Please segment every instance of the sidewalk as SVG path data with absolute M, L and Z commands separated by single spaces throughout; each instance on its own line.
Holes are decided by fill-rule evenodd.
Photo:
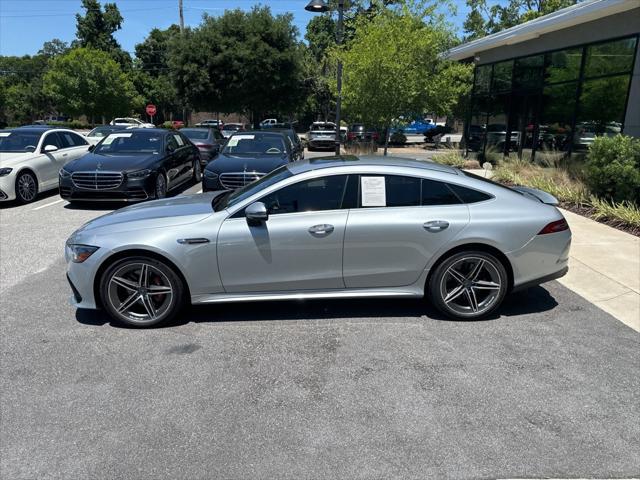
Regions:
M 634 236 L 568 211 L 561 210 L 567 220 L 573 233 L 568 275 L 558 280 L 562 284 L 640 333 L 640 238 Z

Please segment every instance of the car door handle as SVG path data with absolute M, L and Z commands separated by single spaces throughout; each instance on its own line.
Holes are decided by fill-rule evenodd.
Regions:
M 423 224 L 423 228 L 431 232 L 436 232 L 444 230 L 449 227 L 449 222 L 441 220 L 434 220 L 432 221 L 428 221 Z
M 66 153 L 65 153 L 61 156 L 66 157 L 69 155 Z
M 334 231 L 334 226 L 329 224 L 318 224 L 320 225 L 315 225 L 309 228 L 308 230 L 311 234 L 315 236 L 319 236 L 328 235 Z

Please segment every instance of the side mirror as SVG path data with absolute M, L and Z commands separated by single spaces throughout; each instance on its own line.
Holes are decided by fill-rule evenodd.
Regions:
M 88 147 L 88 151 L 91 152 L 95 149 L 95 145 L 91 145 Z
M 267 221 L 269 216 L 267 209 L 264 203 L 260 202 L 255 202 L 247 207 L 245 210 L 245 215 L 248 225 L 255 225 L 260 224 Z
M 168 153 L 172 153 L 176 150 L 174 146 L 172 145 L 167 145 L 166 150 Z
M 50 145 L 46 145 L 43 149 L 43 152 L 48 153 L 53 152 L 58 150 L 58 147 L 54 145 L 48 144 Z

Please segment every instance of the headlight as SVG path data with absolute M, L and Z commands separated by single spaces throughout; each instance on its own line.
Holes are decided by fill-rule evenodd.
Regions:
M 147 169 L 136 171 L 127 174 L 128 178 L 144 178 L 148 177 L 151 173 L 151 170 Z
M 66 170 L 63 168 L 59 170 L 59 174 L 60 178 L 67 178 L 71 177 L 71 173 Z
M 12 169 L 13 168 L 0 168 L 0 177 L 5 176 L 11 173 Z
M 69 252 L 71 260 L 75 263 L 82 263 L 90 257 L 100 247 L 78 244 L 67 244 L 66 246 Z
M 217 180 L 218 178 L 218 174 L 209 170 L 205 169 L 204 172 L 204 176 L 208 179 L 213 180 Z

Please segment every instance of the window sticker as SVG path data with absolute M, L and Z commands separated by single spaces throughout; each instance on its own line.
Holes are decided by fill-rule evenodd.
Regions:
M 104 145 L 110 145 L 115 139 L 120 138 L 130 138 L 132 135 L 132 133 L 113 133 L 115 134 L 110 134 L 103 142 Z
M 10 132 L 0 132 L 0 138 L 7 137 L 12 133 Z
M 386 199 L 385 176 L 363 176 L 361 179 L 361 190 L 362 194 L 361 203 L 363 207 L 373 207 L 386 206 Z
M 178 135 L 174 135 L 174 137 L 177 142 L 179 146 L 184 146 L 184 142 L 182 138 Z
M 227 145 L 230 147 L 233 147 L 238 146 L 237 145 L 240 140 L 247 139 L 254 139 L 256 135 L 233 135 L 229 140 Z

